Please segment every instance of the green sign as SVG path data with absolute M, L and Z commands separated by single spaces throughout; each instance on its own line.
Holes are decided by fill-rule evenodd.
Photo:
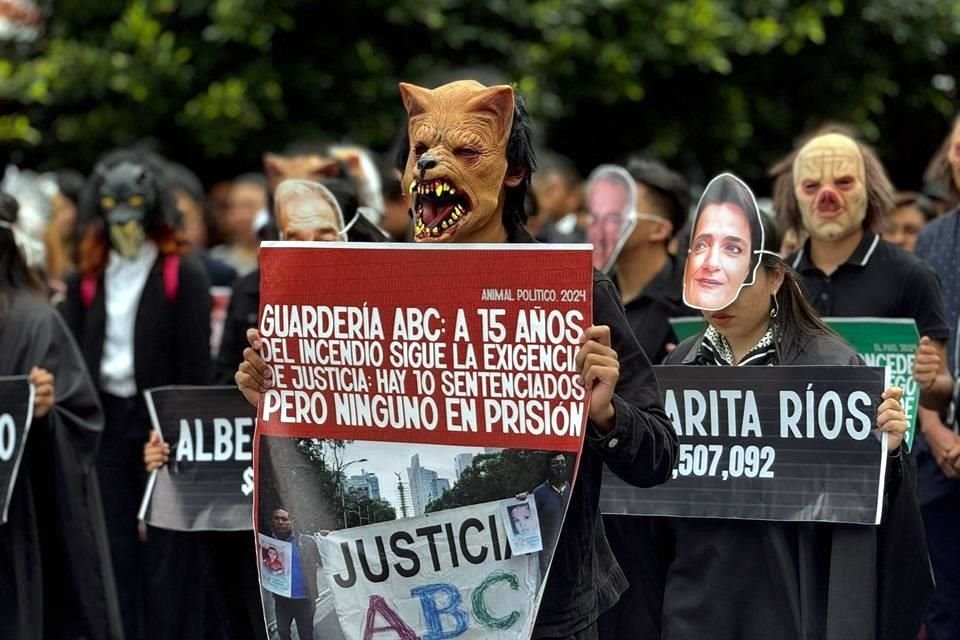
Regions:
M 920 389 L 912 376 L 912 372 L 919 336 L 914 319 L 852 318 L 824 318 L 825 322 L 858 352 L 868 366 L 884 367 L 886 372 L 885 387 L 897 386 L 904 390 L 903 404 L 910 426 L 905 438 L 908 450 L 912 449 L 919 403 Z M 682 341 L 701 332 L 706 325 L 702 317 L 683 317 L 670 320 L 678 340 Z

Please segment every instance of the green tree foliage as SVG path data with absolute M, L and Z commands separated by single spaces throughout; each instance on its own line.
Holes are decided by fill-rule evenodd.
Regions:
M 543 452 L 508 449 L 495 454 L 482 454 L 475 457 L 470 467 L 466 469 L 453 487 L 439 498 L 432 501 L 426 507 L 427 513 L 513 497 L 522 492 L 531 492 L 547 478 L 547 454 Z
M 852 122 L 876 143 L 900 182 L 916 182 L 925 162 L 944 134 L 956 93 L 953 75 L 960 66 L 960 0 L 434 0 L 374 0 L 333 3 L 285 0 L 57 0 L 41 51 L 33 57 L 0 56 L 0 145 L 34 165 L 88 167 L 97 152 L 146 137 L 158 139 L 161 152 L 196 165 L 209 177 L 256 167 L 261 153 L 298 138 L 347 137 L 383 150 L 394 140 L 403 115 L 396 89 L 397 80 L 428 81 L 442 71 L 485 66 L 525 91 L 540 127 L 541 141 L 577 159 L 583 169 L 635 150 L 650 150 L 694 175 L 733 168 L 754 180 L 806 128 L 830 118 Z

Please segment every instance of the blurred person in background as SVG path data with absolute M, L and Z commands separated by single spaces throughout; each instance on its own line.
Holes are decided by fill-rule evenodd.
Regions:
M 362 215 L 351 225 L 350 240 L 357 242 L 378 242 L 386 240 L 388 236 L 370 219 L 379 218 L 380 214 L 367 210 L 359 195 L 360 185 L 346 160 L 335 157 L 330 144 L 322 141 L 297 141 L 287 146 L 282 153 L 267 153 L 262 157 L 271 200 L 278 185 L 285 180 L 335 181 L 329 184 L 346 184 Z M 273 203 L 258 219 L 255 226 L 262 239 L 276 239 L 278 233 L 275 216 L 271 215 Z M 340 156 L 345 155 L 341 149 Z
M 380 166 L 384 212 L 380 224 L 381 228 L 387 233 L 393 242 L 412 242 L 412 220 L 409 203 L 402 191 L 399 174 L 393 164 L 388 162 L 382 162 Z
M 176 227 L 179 218 L 172 190 L 165 184 L 160 160 L 137 151 L 119 150 L 106 155 L 97 165 L 82 195 L 79 209 L 82 229 L 78 271 L 69 281 L 67 297 L 61 307 L 67 325 L 78 342 L 104 408 L 105 426 L 97 463 L 125 637 L 131 639 L 203 638 L 203 624 L 195 624 L 190 614 L 203 608 L 202 582 L 194 579 L 192 568 L 196 554 L 186 534 L 149 528 L 147 545 L 142 545 L 136 519 L 147 478 L 142 461 L 142 445 L 148 438 L 150 423 L 142 391 L 165 385 L 202 385 L 211 383 L 209 282 L 202 266 L 191 256 L 183 255 L 184 245 Z
M 538 169 L 532 180 L 532 191 L 535 196 L 538 207 L 538 217 L 530 221 L 528 230 L 540 241 L 555 243 L 579 243 L 586 242 L 586 221 L 581 209 L 582 197 L 581 178 L 571 160 L 561 155 L 545 151 L 538 156 Z
M 685 179 L 658 161 L 635 157 L 625 166 L 636 184 L 638 222 L 620 252 L 614 271 L 628 318 L 638 340 L 653 363 L 660 363 L 666 355 L 666 344 L 677 343 L 676 336 L 670 327 L 669 319 L 693 313 L 682 303 L 682 265 L 685 255 L 678 258 L 670 255 L 667 245 L 685 225 L 690 204 L 689 188 Z
M 207 250 L 209 233 L 209 229 L 204 200 L 204 192 L 199 177 L 183 164 L 168 162 L 164 166 L 164 172 L 167 183 L 174 193 L 177 208 L 182 218 L 183 236 L 192 253 L 202 262 L 212 286 L 217 287 L 230 287 L 238 276 L 236 270 L 221 260 L 212 257 Z
M 925 196 L 919 193 L 911 192 L 899 192 L 894 195 L 894 208 L 884 218 L 882 228 L 882 237 L 885 241 L 900 247 L 909 252 L 913 252 L 919 234 L 927 223 L 936 217 L 936 212 L 931 201 Z
M 778 163 L 774 188 L 776 209 L 783 222 L 789 227 L 805 229 L 810 236 L 800 250 L 786 259 L 801 276 L 808 299 L 823 317 L 909 318 L 915 320 L 921 338 L 912 375 L 921 389 L 920 403 L 925 408 L 938 409 L 948 405 L 953 391 L 953 379 L 947 367 L 946 344 L 950 333 L 944 311 L 943 291 L 936 276 L 927 265 L 907 252 L 881 239 L 877 233 L 884 218 L 893 209 L 893 191 L 883 165 L 872 149 L 849 134 L 847 129 L 831 126 L 821 129 L 806 138 L 784 159 Z
M 78 218 L 77 207 L 81 193 L 85 184 L 85 177 L 77 171 L 65 169 L 56 172 L 56 177 L 58 190 L 53 199 L 53 218 L 52 222 L 55 227 L 63 250 L 65 271 L 64 277 L 73 271 L 76 265 L 77 235 Z
M 20 248 L 20 231 L 16 229 L 18 204 L 12 196 L 0 193 L 0 354 L 0 376 L 28 376 L 35 388 L 32 425 L 10 501 L 8 520 L 0 531 L 0 636 L 6 640 L 45 640 L 49 638 L 86 638 L 92 640 L 117 640 L 123 637 L 94 460 L 104 425 L 102 409 L 81 354 L 62 319 L 47 302 L 44 284 L 27 264 Z
M 274 204 L 275 220 L 281 239 L 292 241 L 334 241 L 367 242 L 376 241 L 377 236 L 368 234 L 364 225 L 371 225 L 358 211 L 358 202 L 351 182 L 343 179 L 329 179 L 317 182 L 294 179 L 278 183 Z M 230 384 L 239 365 L 243 359 L 243 351 L 247 344 L 246 332 L 249 327 L 257 326 L 260 305 L 259 288 L 259 268 L 246 276 L 242 276 L 235 282 L 224 326 L 223 338 L 215 365 L 215 376 L 218 384 Z M 305 187 L 314 193 L 312 197 L 304 197 L 304 185 L 315 185 Z M 387 240 L 377 231 L 380 241 Z
M 229 194 L 232 182 L 228 180 L 221 180 L 211 184 L 206 193 L 206 200 L 209 208 L 211 223 L 208 235 L 207 249 L 222 244 L 228 236 L 228 229 L 226 220 L 229 207 Z
M 318 181 L 331 178 L 352 179 L 347 166 L 331 154 L 329 144 L 321 140 L 300 140 L 287 145 L 282 152 L 268 152 L 263 155 L 263 165 L 271 195 L 281 182 L 288 179 L 298 179 Z
M 939 215 L 960 206 L 960 114 L 954 118 L 951 130 L 931 160 L 925 172 L 924 177 L 925 184 L 924 193 L 933 199 Z
M 47 246 L 56 239 L 56 234 L 50 223 L 53 217 L 52 200 L 57 191 L 56 179 L 52 174 L 40 174 L 28 169 L 23 169 L 14 165 L 8 165 L 0 182 L 0 190 L 13 196 L 19 204 L 18 225 L 21 240 L 20 245 L 25 254 L 29 266 L 40 273 L 46 281 L 51 266 L 48 262 Z M 53 242 L 53 269 L 59 274 L 60 268 L 59 243 Z
M 255 221 L 260 213 L 267 210 L 268 202 L 268 181 L 262 174 L 250 173 L 237 177 L 232 183 L 228 199 L 228 208 L 225 221 L 228 232 L 228 240 L 210 251 L 211 256 L 229 265 L 241 276 L 248 274 L 257 268 L 257 252 L 259 244 L 255 226 Z
M 957 409 L 960 398 L 955 387 L 951 406 L 943 412 L 920 410 L 922 438 L 918 434 L 916 448 L 921 505 L 936 586 L 925 621 L 928 640 L 960 639 L 960 509 L 960 436 L 958 432 Z M 939 277 L 943 288 L 945 314 L 950 333 L 947 354 L 949 370 L 960 379 L 960 358 L 958 354 L 958 324 L 960 320 L 960 209 L 955 206 L 951 211 L 929 222 L 917 237 L 914 253 L 917 257 L 926 261 Z M 956 196 L 960 187 L 960 116 L 954 120 L 952 130 L 930 167 L 937 169 L 928 178 L 939 176 L 938 185 Z
M 380 173 L 371 151 L 357 145 L 343 143 L 330 146 L 330 153 L 332 157 L 347 166 L 347 174 L 353 181 L 357 191 L 357 195 L 362 214 L 374 225 L 379 225 L 383 216 L 384 204 L 382 193 L 383 185 L 383 178 Z

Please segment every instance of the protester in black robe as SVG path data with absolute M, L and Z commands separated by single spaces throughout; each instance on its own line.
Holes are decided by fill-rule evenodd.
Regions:
M 882 523 L 877 527 L 864 526 L 687 518 L 670 519 L 672 555 L 668 562 L 663 593 L 662 640 L 767 640 L 915 640 L 932 585 L 918 504 L 913 491 L 912 469 L 898 447 L 907 427 L 897 390 L 887 389 L 878 412 L 877 426 L 891 435 Z M 801 293 L 798 277 L 776 254 L 763 252 L 752 286 L 744 286 L 736 300 L 722 310 L 705 312 L 707 330 L 681 343 L 667 359 L 666 363 L 703 366 L 854 365 L 861 363 L 856 353 L 824 325 Z
M 37 640 L 55 638 L 117 639 L 123 637 L 109 555 L 97 477 L 93 464 L 103 426 L 103 413 L 80 352 L 61 318 L 45 300 L 43 284 L 29 270 L 15 242 L 16 201 L 0 193 L 0 354 L 0 376 L 29 375 L 37 388 L 36 409 L 19 475 L 12 495 L 8 522 L 0 528 L 0 638 L 7 640 Z
M 142 447 L 148 438 L 150 423 L 142 391 L 165 385 L 199 385 L 211 383 L 209 282 L 201 264 L 194 257 L 182 254 L 183 245 L 176 227 L 179 218 L 170 189 L 164 183 L 158 160 L 138 152 L 122 150 L 108 155 L 97 164 L 81 200 L 82 234 L 78 274 L 71 278 L 61 311 L 82 352 L 104 408 L 105 424 L 97 465 L 126 639 L 207 638 L 198 613 L 204 609 L 203 581 L 198 579 L 196 558 L 205 558 L 196 539 L 184 533 L 149 528 L 145 546 L 141 541 L 137 517 L 147 478 L 142 461 Z

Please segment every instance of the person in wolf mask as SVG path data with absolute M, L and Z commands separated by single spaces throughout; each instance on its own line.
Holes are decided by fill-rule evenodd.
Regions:
M 80 201 L 82 237 L 79 253 L 79 272 L 70 280 L 61 311 L 82 352 L 104 408 L 105 426 L 97 461 L 110 544 L 126 638 L 163 637 L 181 620 L 168 607 L 188 607 L 196 596 L 181 576 L 177 588 L 162 595 L 163 600 L 149 599 L 151 607 L 159 602 L 169 606 L 156 615 L 144 606 L 145 581 L 161 583 L 179 570 L 165 556 L 172 548 L 173 533 L 150 528 L 146 550 L 138 537 L 137 514 L 147 477 L 141 462 L 141 449 L 148 436 L 150 422 L 141 391 L 157 386 L 209 384 L 212 380 L 212 365 L 209 355 L 210 319 L 209 282 L 202 266 L 191 256 L 180 255 L 185 244 L 179 241 L 177 212 L 171 190 L 165 186 L 159 161 L 139 152 L 122 150 L 110 154 L 98 163 Z M 164 569 L 144 572 L 144 567 L 157 561 Z M 145 608 L 151 619 L 147 625 L 141 622 Z
M 578 354 L 577 366 L 591 394 L 588 434 L 568 508 L 565 524 L 558 541 L 532 637 L 597 639 L 597 617 L 622 594 L 627 584 L 606 540 L 598 507 L 603 465 L 635 486 L 651 486 L 668 480 L 677 449 L 676 433 L 664 412 L 653 369 L 631 331 L 612 280 L 594 270 L 594 321 L 596 325 L 585 329 L 585 341 Z M 411 200 L 415 241 L 429 243 L 528 243 L 534 241 L 526 229 L 525 199 L 536 163 L 531 140 L 531 126 L 522 98 L 506 85 L 486 87 L 474 81 L 457 81 L 432 89 L 401 83 L 400 90 L 409 118 L 409 151 L 401 184 Z M 255 404 L 272 382 L 271 371 L 260 356 L 261 341 L 255 329 L 248 331 L 249 344 L 235 378 L 246 399 Z

